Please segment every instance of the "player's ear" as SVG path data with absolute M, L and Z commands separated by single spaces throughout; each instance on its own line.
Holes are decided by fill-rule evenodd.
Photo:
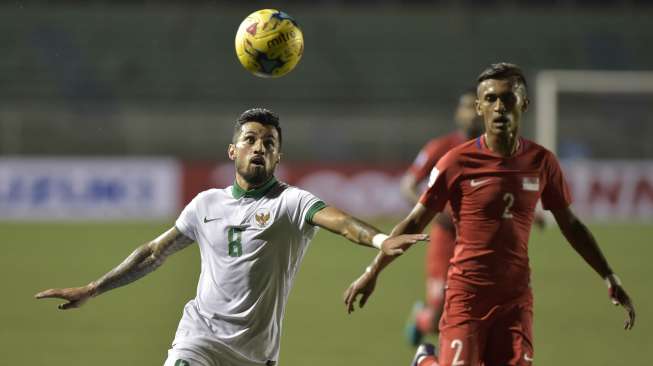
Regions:
M 482 116 L 483 115 L 482 112 L 480 105 L 480 102 L 478 98 L 475 101 L 475 107 L 476 113 L 478 116 Z
M 233 144 L 229 144 L 227 153 L 230 160 L 235 161 L 236 157 L 236 148 L 234 144 L 232 143 Z
M 522 106 L 522 113 L 527 111 L 530 103 L 528 96 L 524 96 L 524 100 Z
M 282 159 L 283 153 L 279 153 L 277 159 L 277 164 L 280 163 L 281 159 Z

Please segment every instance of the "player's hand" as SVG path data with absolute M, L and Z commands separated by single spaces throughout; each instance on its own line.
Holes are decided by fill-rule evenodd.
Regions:
M 58 305 L 58 309 L 65 310 L 80 307 L 93 296 L 93 290 L 91 285 L 81 287 L 60 289 L 51 289 L 40 292 L 35 295 L 35 299 L 54 298 L 67 300 L 69 302 Z
M 377 276 L 371 273 L 369 269 L 364 273 L 348 287 L 344 293 L 344 302 L 346 305 L 348 313 L 351 314 L 354 310 L 354 305 L 358 296 L 361 295 L 359 302 L 359 307 L 362 309 L 374 290 L 376 284 Z
M 606 278 L 607 283 L 608 281 L 609 296 L 613 304 L 617 306 L 620 305 L 625 309 L 627 313 L 627 317 L 624 323 L 624 329 L 629 330 L 633 328 L 635 321 L 635 310 L 632 301 L 619 281 L 618 277 L 611 275 Z
M 428 235 L 424 234 L 404 234 L 387 238 L 381 245 L 381 249 L 384 254 L 390 256 L 398 256 L 402 254 L 414 244 L 421 241 L 428 241 Z

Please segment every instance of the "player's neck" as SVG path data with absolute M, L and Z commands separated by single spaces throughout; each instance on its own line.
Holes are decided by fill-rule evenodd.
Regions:
M 492 151 L 502 156 L 507 157 L 514 155 L 519 147 L 519 139 L 517 134 L 503 135 L 488 135 L 486 132 L 483 136 L 487 147 Z
M 260 183 L 251 183 L 241 176 L 237 174 L 236 173 L 235 181 L 239 188 L 245 192 L 257 189 L 262 187 L 269 183 L 272 178 L 273 180 L 273 176 L 269 177 L 262 182 Z

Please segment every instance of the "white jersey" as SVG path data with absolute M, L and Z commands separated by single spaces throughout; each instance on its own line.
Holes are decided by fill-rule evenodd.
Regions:
M 196 298 L 187 303 L 174 342 L 184 342 L 193 337 L 214 340 L 251 361 L 264 364 L 278 359 L 282 320 L 287 299 L 297 271 L 307 248 L 317 229 L 311 222 L 314 214 L 325 207 L 324 203 L 310 193 L 277 181 L 273 179 L 257 190 L 245 191 L 236 184 L 224 189 L 211 189 L 198 194 L 185 208 L 176 222 L 177 229 L 198 243 L 201 254 L 201 269 Z

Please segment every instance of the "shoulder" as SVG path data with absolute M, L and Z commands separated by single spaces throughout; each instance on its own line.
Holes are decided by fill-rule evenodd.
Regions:
M 273 195 L 278 195 L 279 197 L 283 197 L 287 199 L 295 199 L 300 198 L 307 195 L 312 195 L 310 192 L 284 182 L 279 182 L 275 188 L 269 192 Z
M 223 188 L 213 188 L 200 192 L 197 196 L 197 198 L 202 198 L 207 199 L 228 196 L 230 196 L 232 187 L 230 185 L 229 187 Z
M 461 141 L 458 133 L 455 132 L 440 138 L 432 140 L 427 145 L 423 151 L 427 151 L 430 155 L 440 161 L 448 157 L 449 160 L 455 156 L 459 156 L 463 150 L 459 150 L 471 141 Z
M 542 152 L 543 153 L 552 154 L 552 152 L 543 146 L 539 144 L 532 140 L 522 137 L 520 139 L 523 145 L 525 150 L 528 151 Z
M 229 187 L 220 189 L 214 188 L 203 191 L 199 193 L 194 197 L 192 202 L 195 202 L 195 204 L 199 204 L 209 202 L 222 201 L 231 197 L 231 186 Z
M 472 140 L 467 141 L 452 148 L 447 152 L 443 158 L 444 159 L 452 161 L 457 161 L 461 160 L 465 156 L 472 153 L 477 153 L 483 149 L 480 144 L 480 140 L 481 139 L 477 138 Z
M 558 159 L 556 155 L 551 151 L 543 146 L 529 139 L 521 138 L 524 148 L 523 155 L 527 156 L 536 160 L 540 160 L 546 163 L 558 163 Z
M 437 166 L 440 171 L 449 171 L 450 175 L 460 174 L 465 168 L 471 165 L 476 166 L 482 164 L 483 158 L 479 159 L 480 156 L 484 155 L 483 148 L 480 142 L 480 138 L 476 138 L 465 142 L 450 149 L 438 162 Z
M 275 188 L 278 192 L 280 204 L 278 205 L 283 208 L 291 217 L 300 218 L 310 217 L 323 208 L 327 206 L 325 203 L 313 194 L 303 189 L 281 182 Z

